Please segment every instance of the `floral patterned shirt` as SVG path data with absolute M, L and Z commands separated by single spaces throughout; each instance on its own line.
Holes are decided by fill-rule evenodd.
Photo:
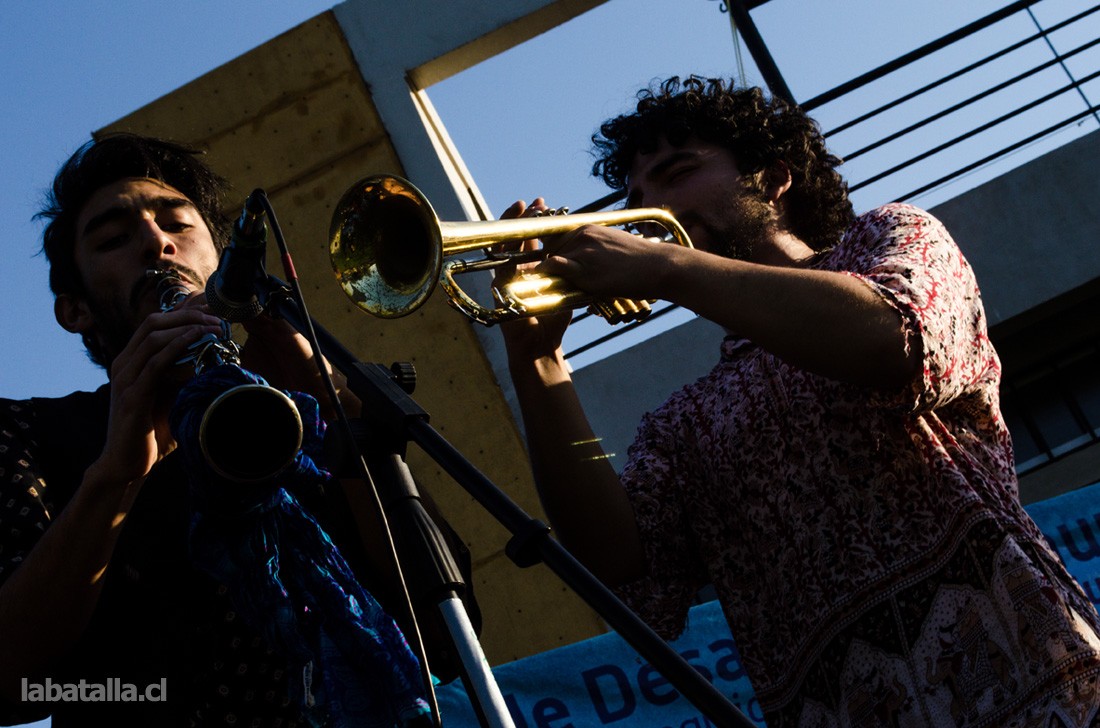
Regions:
M 1075 706 L 1099 704 L 1097 614 L 1019 503 L 1010 438 L 999 411 L 1000 362 L 987 337 L 985 317 L 973 271 L 942 225 L 928 213 L 897 203 L 860 216 L 836 247 L 819 257 L 813 267 L 858 277 L 900 313 L 908 346 L 920 351 L 924 371 L 909 387 L 897 392 L 873 391 L 801 370 L 744 339 L 728 336 L 719 362 L 709 374 L 682 389 L 642 421 L 621 478 L 632 499 L 649 565 L 647 577 L 620 590 L 627 602 L 666 637 L 678 634 L 697 589 L 713 583 L 770 726 L 901 725 L 925 726 L 1044 725 L 1055 714 L 1066 725 L 1091 725 L 1095 710 L 1082 717 Z

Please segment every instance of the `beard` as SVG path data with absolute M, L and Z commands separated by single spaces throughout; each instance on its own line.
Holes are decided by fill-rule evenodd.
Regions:
M 774 208 L 749 189 L 745 189 L 731 197 L 728 205 L 714 216 L 701 217 L 697 219 L 696 226 L 704 231 L 708 250 L 723 257 L 740 260 L 750 260 L 755 250 L 767 240 L 777 225 Z
M 95 332 L 84 334 L 84 342 L 92 361 L 109 370 L 114 359 L 129 343 L 137 329 L 147 316 L 160 309 L 143 310 L 143 305 L 148 292 L 155 289 L 156 282 L 148 276 L 143 276 L 123 295 L 105 295 L 95 292 L 88 292 L 84 298 L 95 321 Z M 202 291 L 206 279 L 190 267 L 176 264 L 158 266 L 162 269 L 170 268 L 175 270 L 197 290 Z
M 126 346 L 136 330 L 136 325 L 126 317 L 120 307 L 110 302 L 88 297 L 88 306 L 96 321 L 96 328 L 94 338 L 85 334 L 85 344 L 93 360 L 109 370 L 114 359 Z

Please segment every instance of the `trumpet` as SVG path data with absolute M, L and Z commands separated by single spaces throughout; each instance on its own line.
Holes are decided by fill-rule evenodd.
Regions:
M 425 196 L 413 184 L 397 176 L 381 175 L 364 178 L 346 191 L 336 206 L 330 228 L 330 259 L 337 279 L 346 295 L 363 310 L 382 318 L 397 318 L 413 312 L 425 303 L 439 282 L 445 290 L 450 304 L 473 320 L 488 326 L 511 320 L 585 307 L 612 323 L 644 319 L 650 312 L 649 302 L 625 299 L 601 300 L 573 288 L 558 277 L 524 273 L 492 291 L 496 307 L 484 307 L 465 292 L 456 281 L 456 275 L 544 259 L 546 251 L 500 252 L 493 250 L 506 243 L 565 233 L 584 225 L 620 226 L 648 222 L 662 226 L 680 246 L 692 247 L 686 231 L 666 209 L 646 208 L 568 215 L 552 215 L 493 221 L 441 222 Z M 453 257 L 478 250 L 486 251 L 484 259 L 468 260 Z
M 216 474 L 237 483 L 259 483 L 273 477 L 293 462 L 302 444 L 303 428 L 301 417 L 292 399 L 281 391 L 270 386 L 252 383 L 230 387 L 216 397 L 204 412 L 200 423 L 199 442 L 204 459 Z M 187 355 L 174 363 L 192 367 L 196 377 L 217 366 L 228 365 L 240 368 L 240 348 L 230 337 L 230 324 L 223 319 L 221 334 L 208 334 L 190 346 Z M 155 289 L 161 312 L 171 311 L 190 295 L 191 290 L 173 269 L 151 269 L 145 274 L 156 281 Z

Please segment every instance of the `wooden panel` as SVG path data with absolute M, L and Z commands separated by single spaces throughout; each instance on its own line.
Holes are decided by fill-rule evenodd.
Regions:
M 412 361 L 419 372 L 416 400 L 431 414 L 433 425 L 524 509 L 541 518 L 521 439 L 468 320 L 446 305 L 441 291 L 422 309 L 403 319 L 384 321 L 372 318 L 351 304 L 336 284 L 328 258 L 328 230 L 333 207 L 345 190 L 360 177 L 378 172 L 401 173 L 401 166 L 331 13 L 321 15 L 111 125 L 108 130 L 127 130 L 175 139 L 208 149 L 211 165 L 230 180 L 240 203 L 255 186 L 266 188 L 288 242 L 312 315 L 366 362 Z M 491 663 L 510 660 L 593 635 L 602 630 L 598 618 L 544 569 L 518 570 L 502 553 L 508 535 L 469 496 L 414 447 L 408 455 L 412 470 L 469 544 L 475 561 L 475 586 L 486 622 L 481 641 Z

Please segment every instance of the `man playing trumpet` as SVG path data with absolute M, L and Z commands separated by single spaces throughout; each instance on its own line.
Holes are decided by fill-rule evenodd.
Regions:
M 715 587 L 770 726 L 1087 726 L 1098 722 L 1100 660 L 1097 613 L 1019 504 L 1010 439 L 998 406 L 999 361 L 987 337 L 985 317 L 973 272 L 943 226 L 923 210 L 895 203 L 857 217 L 816 124 L 795 107 L 714 79 L 671 79 L 640 94 L 636 110 L 601 125 L 594 171 L 636 206 L 666 206 L 686 228 L 696 249 L 660 244 L 608 227 L 583 227 L 548 244 L 548 258 L 535 269 L 598 297 L 670 300 L 720 324 L 727 332 L 716 367 L 644 418 L 621 475 L 608 464 L 578 402 L 560 346 L 569 316 L 547 316 L 502 326 L 541 500 L 562 542 L 667 638 L 679 633 L 696 591 L 708 583 Z M 519 202 L 505 216 L 526 213 Z

